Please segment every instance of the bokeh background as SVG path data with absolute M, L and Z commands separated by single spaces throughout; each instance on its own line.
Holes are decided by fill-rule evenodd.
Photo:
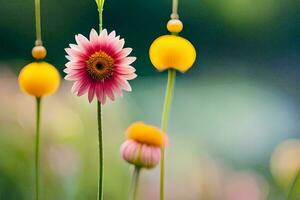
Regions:
M 185 26 L 182 34 L 194 44 L 198 52 L 197 62 L 191 70 L 184 75 L 178 74 L 169 128 L 170 141 L 167 154 L 167 200 L 281 200 L 285 197 L 291 181 L 300 167 L 300 23 L 299 0 L 190 0 L 180 2 L 179 14 Z M 134 48 L 133 54 L 139 58 L 135 63 L 139 77 L 132 82 L 133 92 L 105 105 L 104 109 L 105 169 L 105 199 L 114 200 L 123 200 L 127 198 L 132 168 L 120 159 L 119 148 L 125 137 L 123 132 L 129 124 L 137 120 L 141 120 L 159 126 L 166 81 L 166 73 L 157 73 L 151 65 L 148 56 L 149 45 L 157 36 L 168 33 L 164 27 L 170 16 L 171 0 L 155 0 L 149 1 L 133 0 L 127 1 L 107 0 L 104 13 L 104 26 L 110 31 L 114 30 L 126 39 L 126 45 Z M 15 0 L 11 1 L 0 0 L 0 200 L 33 200 L 34 114 L 34 99 L 23 94 L 18 90 L 17 75 L 23 66 L 32 61 L 31 52 L 35 38 L 34 21 L 34 1 Z M 77 98 L 70 93 L 71 83 L 63 81 L 59 92 L 55 95 L 44 99 L 42 117 L 42 199 L 87 200 L 96 198 L 97 180 L 97 154 L 96 107 L 95 102 L 88 104 L 86 97 Z M 42 26 L 44 43 L 48 51 L 47 61 L 55 65 L 64 77 L 62 70 L 66 62 L 64 49 L 70 43 L 74 43 L 74 35 L 80 33 L 87 35 L 91 28 L 98 28 L 96 4 L 93 0 L 72 1 L 42 0 Z M 140 200 L 158 200 L 158 191 L 159 169 L 150 171 L 143 171 L 141 179 Z

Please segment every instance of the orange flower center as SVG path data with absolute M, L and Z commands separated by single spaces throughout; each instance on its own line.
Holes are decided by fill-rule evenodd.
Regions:
M 113 75 L 113 73 L 114 59 L 106 53 L 102 51 L 99 51 L 90 56 L 88 60 L 87 61 L 87 70 L 92 79 L 99 80 L 103 80 Z

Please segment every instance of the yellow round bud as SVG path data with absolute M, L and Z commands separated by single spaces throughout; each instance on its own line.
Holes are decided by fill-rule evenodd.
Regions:
M 35 46 L 32 50 L 32 54 L 33 58 L 38 59 L 43 59 L 45 58 L 47 54 L 47 50 L 46 49 L 44 46 Z
M 56 68 L 52 65 L 46 62 L 34 62 L 25 66 L 21 71 L 19 75 L 19 85 L 21 89 L 21 90 L 30 95 L 38 97 L 46 96 L 54 93 L 58 89 L 60 82 L 60 77 L 59 73 Z
M 149 52 L 150 59 L 152 63 L 157 70 L 161 71 L 172 68 L 177 70 L 183 73 L 190 69 L 195 61 L 196 57 L 196 51 L 193 45 L 186 39 L 182 37 L 173 35 L 165 35 L 161 36 L 154 41 L 151 46 Z
M 172 33 L 178 33 L 182 31 L 183 29 L 183 23 L 178 19 L 172 19 L 168 21 L 167 26 L 167 30 Z

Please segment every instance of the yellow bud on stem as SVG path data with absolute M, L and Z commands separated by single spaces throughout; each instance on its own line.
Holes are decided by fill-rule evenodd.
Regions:
M 178 19 L 172 19 L 168 21 L 167 26 L 167 30 L 172 33 L 180 33 L 183 29 L 183 23 Z
M 36 60 L 43 59 L 46 57 L 47 53 L 47 51 L 45 47 L 43 46 L 35 46 L 32 50 L 32 54 L 33 58 L 38 59 Z

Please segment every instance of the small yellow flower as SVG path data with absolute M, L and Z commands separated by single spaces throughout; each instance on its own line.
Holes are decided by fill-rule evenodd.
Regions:
M 183 23 L 178 19 L 172 19 L 168 21 L 167 26 L 167 30 L 172 33 L 180 33 L 183 29 Z
M 47 53 L 47 51 L 45 47 L 43 46 L 35 46 L 32 50 L 32 54 L 33 58 L 38 59 L 36 60 L 43 59 L 46 57 Z
M 127 130 L 127 135 L 128 139 L 134 140 L 141 143 L 155 146 L 162 147 L 165 145 L 166 141 L 166 135 L 158 128 L 154 126 L 148 125 L 142 122 L 134 122 Z
M 21 71 L 19 75 L 19 84 L 21 89 L 26 93 L 33 96 L 39 97 L 46 96 L 52 94 L 58 89 L 60 82 L 60 76 L 56 68 L 52 65 L 46 62 L 32 62 L 24 67 Z
M 152 63 L 157 70 L 161 71 L 172 68 L 177 70 L 183 73 L 190 69 L 195 61 L 196 57 L 196 51 L 193 45 L 186 39 L 182 37 L 173 35 L 163 35 L 156 39 L 152 44 L 150 48 L 149 53 L 150 59 Z

